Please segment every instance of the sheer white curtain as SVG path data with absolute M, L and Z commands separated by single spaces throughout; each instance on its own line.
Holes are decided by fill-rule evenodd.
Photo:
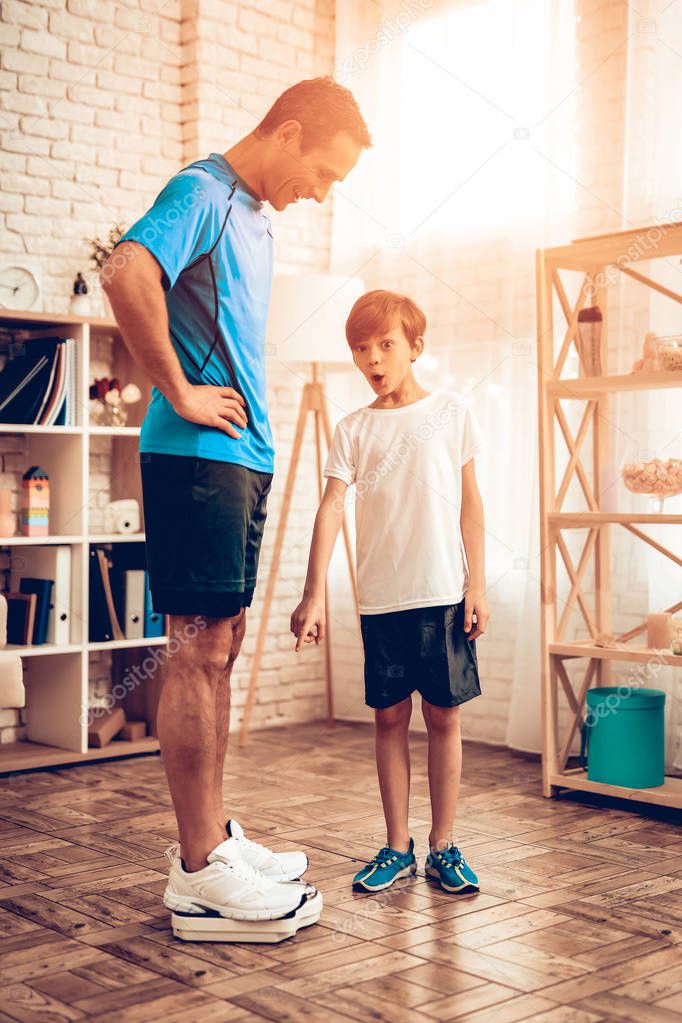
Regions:
M 429 321 L 426 352 L 416 371 L 425 387 L 444 385 L 468 395 L 489 440 L 488 452 L 476 459 L 487 515 L 487 577 L 494 616 L 489 635 L 479 646 L 484 697 L 469 707 L 464 723 L 468 735 L 529 751 L 540 750 L 539 677 L 539 572 L 534 249 L 648 220 L 661 209 L 641 206 L 620 218 L 609 206 L 607 226 L 589 220 L 599 183 L 579 181 L 579 145 L 602 146 L 605 162 L 611 145 L 580 128 L 588 73 L 576 60 L 579 0 L 400 0 L 338 0 L 336 78 L 353 90 L 373 133 L 374 145 L 335 194 L 331 268 L 363 277 L 367 286 L 403 289 L 424 307 Z M 666 74 L 672 75 L 667 103 L 679 96 L 679 69 L 664 71 L 650 51 L 659 44 L 635 25 L 629 34 L 629 123 L 641 114 L 634 68 L 645 78 L 649 111 L 644 146 L 662 143 L 662 116 L 679 152 L 679 131 L 661 114 L 651 115 L 652 75 L 664 90 Z M 642 138 L 633 127 L 627 139 L 628 162 L 614 168 L 618 197 L 629 181 L 629 199 L 661 193 L 662 166 L 658 158 L 644 160 Z M 629 369 L 645 329 L 671 330 L 668 321 L 650 327 L 643 314 L 621 351 Z M 357 382 L 347 384 L 337 412 L 342 415 L 350 398 L 371 401 Z M 629 407 L 614 407 L 616 434 L 627 433 Z M 360 713 L 361 700 L 343 690 L 347 707 Z M 645 581 L 649 571 L 641 549 L 636 555 Z
M 337 4 L 337 79 L 352 89 L 370 125 L 375 144 L 335 194 L 332 257 L 334 271 L 358 273 L 368 285 L 402 289 L 423 305 L 429 321 L 427 352 L 418 365 L 418 377 L 426 387 L 445 385 L 468 396 L 490 443 L 486 455 L 476 460 L 487 513 L 487 573 L 496 622 L 479 650 L 486 695 L 467 711 L 468 734 L 529 749 L 539 749 L 537 476 L 534 251 L 551 237 L 567 235 L 573 212 L 573 6 L 570 0 L 480 0 L 476 2 L 341 2 Z
M 679 102 L 682 95 L 682 5 L 648 0 L 631 17 L 632 30 L 629 36 L 625 161 L 623 175 L 623 226 L 652 222 L 663 223 L 682 220 L 682 133 L 679 129 Z M 679 457 L 682 450 L 682 412 L 678 391 L 652 391 L 639 404 L 631 404 L 624 425 L 627 434 L 632 426 L 638 439 L 643 434 L 647 451 L 664 458 Z M 620 349 L 628 358 L 635 338 L 635 347 L 640 347 L 642 330 L 655 330 L 659 335 L 682 334 L 682 313 L 679 305 L 649 289 L 628 280 L 620 289 L 621 322 L 626 325 L 620 337 Z M 682 775 L 682 672 L 668 667 L 656 671 L 645 684 L 666 691 L 666 772 Z M 648 546 L 637 553 L 642 560 L 648 608 L 659 611 L 682 599 L 682 571 L 670 560 Z M 679 257 L 650 264 L 641 269 L 678 294 L 682 294 L 682 269 Z M 644 527 L 649 535 L 679 556 L 682 551 L 682 527 L 667 525 Z M 665 512 L 682 514 L 682 496 L 666 500 Z M 642 326 L 628 333 L 627 325 Z

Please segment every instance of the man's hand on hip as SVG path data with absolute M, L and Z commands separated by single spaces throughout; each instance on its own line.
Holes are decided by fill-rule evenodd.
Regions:
M 198 424 L 216 427 L 237 440 L 242 435 L 234 428 L 233 423 L 242 429 L 247 428 L 246 404 L 242 395 L 230 387 L 207 385 L 190 385 L 181 397 L 172 404 L 176 413 L 185 419 Z

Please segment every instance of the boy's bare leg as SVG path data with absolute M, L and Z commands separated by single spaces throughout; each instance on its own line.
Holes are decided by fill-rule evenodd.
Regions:
M 219 816 L 223 824 L 223 839 L 225 836 L 224 828 L 229 817 L 224 808 L 223 787 L 224 765 L 228 742 L 230 715 L 231 677 L 233 665 L 240 651 L 246 628 L 246 608 L 242 607 L 239 615 L 228 620 L 232 623 L 232 638 L 226 665 L 216 692 L 216 759 L 214 784 L 215 788 L 215 798 Z
M 444 848 L 452 839 L 453 829 L 460 784 L 462 758 L 460 716 L 460 707 L 437 707 L 422 699 L 422 707 L 428 734 L 428 771 L 432 816 L 432 826 L 428 841 L 432 849 Z
M 176 635 L 180 641 L 179 649 L 170 656 L 164 667 L 162 685 L 157 713 L 157 729 L 163 762 L 175 811 L 184 862 L 188 870 L 197 870 L 206 865 L 206 855 L 225 839 L 222 806 L 216 806 L 216 768 L 218 754 L 217 693 L 224 679 L 233 632 L 230 619 L 200 618 L 207 627 L 197 629 L 197 616 L 171 616 L 171 636 Z
M 412 698 L 408 698 L 388 708 L 375 710 L 375 748 L 378 777 L 387 830 L 387 840 L 390 847 L 406 853 L 409 843 L 408 817 L 409 809 L 410 767 L 408 729 L 412 708 Z

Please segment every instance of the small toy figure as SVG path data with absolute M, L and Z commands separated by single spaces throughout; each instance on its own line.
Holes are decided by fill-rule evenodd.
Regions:
M 22 478 L 21 527 L 21 534 L 27 536 L 45 536 L 49 534 L 49 476 L 40 466 L 31 466 Z

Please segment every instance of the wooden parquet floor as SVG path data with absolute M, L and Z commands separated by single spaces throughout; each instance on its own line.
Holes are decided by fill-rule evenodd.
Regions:
M 407 1023 L 456 1020 L 460 1023 L 597 1023 L 604 1020 L 655 1023 L 682 1020 L 682 831 L 672 812 L 612 802 L 606 806 L 578 794 L 549 801 L 541 797 L 537 762 L 502 749 L 467 742 L 457 841 L 481 878 L 481 894 L 459 900 L 432 886 L 421 870 L 429 826 L 424 737 L 413 735 L 412 830 L 420 855 L 420 873 L 378 897 L 353 895 L 349 883 L 359 864 L 384 843 L 384 830 L 374 772 L 371 730 L 367 726 L 341 724 L 330 734 L 322 723 L 254 734 L 247 751 L 229 750 L 225 787 L 233 813 L 251 835 L 275 848 L 304 847 L 312 863 L 308 876 L 325 894 L 322 922 L 278 946 L 186 944 L 173 939 L 161 897 L 168 865 L 162 853 L 176 832 L 159 756 L 0 778 L 0 1023 L 95 1020 L 99 1023 L 228 1023 L 232 1021 Z

